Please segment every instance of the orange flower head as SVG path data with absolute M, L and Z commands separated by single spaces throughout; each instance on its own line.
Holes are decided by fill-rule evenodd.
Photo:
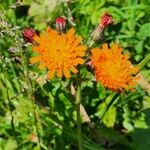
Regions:
M 85 54 L 86 47 L 85 45 L 81 45 L 82 39 L 80 36 L 76 36 L 74 35 L 75 31 L 73 28 L 69 30 L 66 34 L 57 32 L 49 27 L 48 26 L 45 33 L 40 34 L 40 36 L 35 36 L 34 39 L 37 44 L 38 45 L 33 46 L 33 51 L 37 53 L 37 56 L 32 57 L 30 60 L 31 63 L 35 63 L 39 62 L 39 67 L 42 68 L 47 68 L 48 70 L 48 78 L 51 79 L 56 73 L 56 76 L 61 77 L 64 75 L 67 78 L 71 77 L 71 76 L 70 72 L 77 73 L 78 71 L 75 67 L 79 64 L 83 64 L 84 62 L 85 61 L 81 58 L 86 55 Z
M 109 49 L 107 44 L 103 44 L 102 47 L 102 49 L 98 48 L 95 48 L 91 50 L 92 54 L 91 58 L 92 62 L 92 67 L 94 68 L 96 76 L 96 80 L 99 82 L 100 82 L 106 87 L 114 91 L 132 90 L 133 88 L 136 84 L 137 77 L 133 76 L 138 72 L 138 68 L 134 67 L 128 59 L 128 55 L 124 54 L 122 54 L 122 50 L 117 44 L 113 44 L 112 46 L 113 47 Z

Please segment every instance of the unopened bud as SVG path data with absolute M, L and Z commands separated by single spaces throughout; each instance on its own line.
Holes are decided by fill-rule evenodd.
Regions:
M 92 66 L 92 62 L 89 58 L 89 60 L 87 60 L 86 65 L 87 70 L 91 72 L 94 70 Z
M 92 32 L 91 37 L 93 41 L 97 41 L 100 40 L 103 34 L 103 29 L 105 28 L 102 28 L 99 26 Z
M 31 142 L 37 143 L 38 141 L 38 137 L 34 134 L 32 134 L 31 136 L 31 140 L 30 138 Z
M 8 51 L 12 53 L 15 53 L 17 51 L 15 47 L 11 47 L 7 49 L 9 50 Z
M 97 41 L 101 39 L 103 35 L 103 32 L 106 26 L 107 26 L 113 22 L 112 17 L 108 12 L 105 12 L 103 16 L 102 15 L 100 23 L 96 29 L 92 32 L 91 37 L 94 41 Z
M 63 32 L 64 31 L 66 26 L 66 22 L 65 18 L 61 17 L 57 17 L 59 18 L 56 18 L 56 30 L 59 32 Z
M 26 42 L 33 43 L 34 39 L 33 39 L 36 34 L 37 33 L 33 30 L 35 29 L 29 28 L 27 28 L 23 30 L 22 34 Z

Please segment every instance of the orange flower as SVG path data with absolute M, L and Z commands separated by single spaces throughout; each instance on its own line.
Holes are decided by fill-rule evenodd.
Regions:
M 132 76 L 137 73 L 138 69 L 132 65 L 128 59 L 128 55 L 122 54 L 122 50 L 117 44 L 113 44 L 111 49 L 108 49 L 108 45 L 103 43 L 102 48 L 103 49 L 97 48 L 92 49 L 92 58 L 91 56 L 92 61 L 92 65 L 95 71 L 96 76 L 96 80 L 100 82 L 106 87 L 114 91 L 131 90 L 136 84 L 137 77 Z
M 55 74 L 59 77 L 62 77 L 63 75 L 67 78 L 71 77 L 70 72 L 76 73 L 79 71 L 75 68 L 78 64 L 82 64 L 85 62 L 84 61 L 81 57 L 85 56 L 86 45 L 81 45 L 82 39 L 80 36 L 76 36 L 74 35 L 75 31 L 76 30 L 72 28 L 66 34 L 62 33 L 58 33 L 58 32 L 48 27 L 46 30 L 46 33 L 43 33 L 39 36 L 35 36 L 34 39 L 37 44 L 38 45 L 33 46 L 32 50 L 38 54 L 38 55 L 31 58 L 30 61 L 31 63 L 35 63 L 39 62 L 39 67 L 42 68 L 46 68 L 49 70 L 48 73 L 48 78 L 51 79 Z

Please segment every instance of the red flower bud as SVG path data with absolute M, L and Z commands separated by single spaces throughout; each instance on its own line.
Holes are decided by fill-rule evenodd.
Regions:
M 66 22 L 65 18 L 61 17 L 57 17 L 59 18 L 56 18 L 56 29 L 59 33 L 60 32 L 64 31 L 66 26 Z
M 30 139 L 32 143 L 33 142 L 36 143 L 38 142 L 38 137 L 34 134 L 32 134 L 30 138 L 32 139 Z
M 107 12 L 105 12 L 101 18 L 101 19 L 100 23 L 96 29 L 92 32 L 91 37 L 94 41 L 97 41 L 101 39 L 103 35 L 103 32 L 106 26 L 107 26 L 113 22 L 112 17 L 112 15 Z
M 22 33 L 24 38 L 26 42 L 33 43 L 34 39 L 33 38 L 36 34 L 37 33 L 33 30 L 35 29 L 29 28 L 25 28 Z
M 107 12 L 105 12 L 103 16 L 101 18 L 100 26 L 104 28 L 113 22 L 112 17 L 112 15 Z

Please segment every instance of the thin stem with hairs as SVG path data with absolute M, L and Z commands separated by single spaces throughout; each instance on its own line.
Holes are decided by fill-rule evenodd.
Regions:
M 82 140 L 81 142 L 82 138 L 81 123 L 80 113 L 80 109 L 81 95 L 81 84 L 79 80 L 79 77 L 78 80 L 78 84 L 77 82 L 78 86 L 77 84 L 76 98 L 76 105 L 77 119 L 77 123 L 78 137 L 78 142 L 79 150 L 82 150 Z

